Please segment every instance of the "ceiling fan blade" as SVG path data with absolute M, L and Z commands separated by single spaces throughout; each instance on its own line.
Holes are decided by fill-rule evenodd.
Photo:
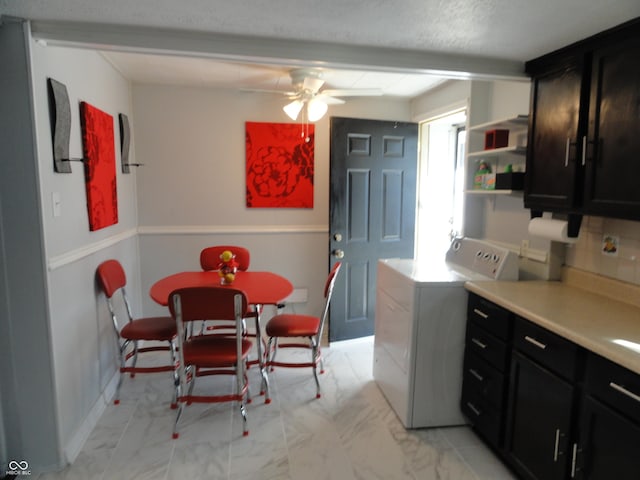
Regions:
M 328 105 L 339 105 L 347 103 L 344 100 L 326 95 L 326 94 L 323 92 L 313 97 L 320 100 Z
M 291 97 L 295 97 L 299 95 L 299 92 L 290 91 L 276 90 L 264 89 L 242 88 L 238 90 L 243 92 L 256 93 L 261 93 L 274 94 L 285 95 Z
M 338 97 L 368 96 L 382 96 L 383 94 L 382 90 L 378 89 L 368 89 L 325 89 L 322 93 L 329 96 Z

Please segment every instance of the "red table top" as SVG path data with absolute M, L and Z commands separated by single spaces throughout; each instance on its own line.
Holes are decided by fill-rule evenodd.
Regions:
M 285 278 L 272 272 L 237 271 L 234 282 L 229 287 L 244 291 L 250 304 L 272 305 L 281 302 L 293 292 L 293 285 Z M 153 300 L 162 305 L 166 306 L 171 292 L 178 288 L 197 286 L 209 286 L 213 285 L 220 286 L 220 278 L 217 271 L 197 271 L 193 272 L 180 272 L 161 279 L 151 286 L 150 295 Z

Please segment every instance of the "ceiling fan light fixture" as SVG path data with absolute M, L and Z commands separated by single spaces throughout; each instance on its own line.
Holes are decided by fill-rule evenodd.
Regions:
M 320 100 L 316 99 L 313 99 L 308 102 L 307 107 L 307 113 L 309 122 L 314 122 L 322 118 L 326 112 L 327 112 L 328 108 L 327 104 Z
M 294 122 L 297 118 L 304 105 L 303 101 L 295 100 L 290 103 L 284 106 L 283 110 Z

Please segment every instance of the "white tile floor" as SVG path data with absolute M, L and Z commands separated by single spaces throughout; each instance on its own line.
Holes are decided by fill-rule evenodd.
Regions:
M 248 407 L 250 435 L 243 438 L 239 412 L 233 404 L 196 404 L 186 407 L 180 423 L 180 438 L 172 441 L 171 434 L 176 411 L 169 409 L 171 382 L 165 373 L 138 376 L 134 379 L 126 378 L 122 388 L 122 404 L 108 407 L 74 464 L 58 473 L 40 475 L 38 480 L 79 479 L 85 480 L 166 479 L 321 479 L 354 480 L 384 479 L 457 480 L 477 479 L 498 480 L 515 478 L 467 427 L 404 430 L 372 378 L 372 338 L 336 343 L 324 350 L 326 373 L 320 377 L 324 397 L 315 400 L 315 385 L 309 369 L 278 369 L 270 375 L 273 402 L 267 406 L 257 394 L 259 379 L 256 367 L 249 370 L 249 378 L 253 385 L 253 401 Z M 205 390 L 208 382 L 228 382 L 228 379 L 199 379 L 195 390 Z

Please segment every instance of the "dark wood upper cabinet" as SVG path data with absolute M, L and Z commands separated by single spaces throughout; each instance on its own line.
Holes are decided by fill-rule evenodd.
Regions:
M 532 103 L 527 157 L 525 197 L 525 206 L 529 208 L 569 211 L 577 206 L 581 199 L 581 171 L 578 160 L 581 156 L 581 138 L 586 120 L 583 97 L 583 82 L 584 62 L 583 58 L 574 58 L 561 65 L 553 65 L 549 70 L 537 73 L 533 79 L 532 92 Z
M 539 212 L 544 211 L 605 216 L 640 220 L 640 190 L 632 179 L 640 177 L 640 61 L 640 18 L 626 24 L 550 54 L 526 63 L 526 72 L 532 76 L 531 104 L 524 202 L 526 207 Z
M 613 44 L 595 51 L 593 57 L 591 73 L 591 87 L 589 107 L 589 125 L 586 137 L 587 147 L 585 167 L 585 184 L 583 204 L 586 212 L 597 215 L 636 219 L 640 219 L 640 189 L 635 179 L 640 178 L 640 31 L 635 37 L 626 39 L 618 44 Z

